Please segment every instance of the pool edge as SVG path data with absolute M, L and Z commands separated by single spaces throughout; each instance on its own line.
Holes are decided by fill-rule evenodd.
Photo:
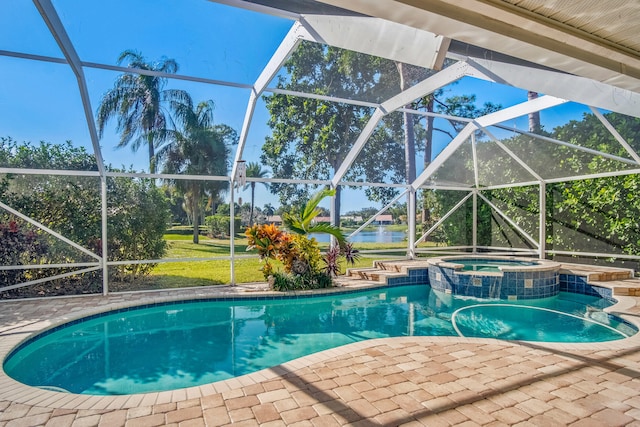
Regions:
M 0 400 L 8 400 L 18 403 L 63 409 L 108 409 L 140 406 L 140 401 L 152 404 L 175 402 L 225 392 L 279 377 L 282 372 L 301 369 L 310 366 L 319 361 L 388 342 L 389 344 L 406 342 L 421 343 L 472 343 L 482 345 L 497 343 L 503 346 L 517 346 L 524 345 L 551 350 L 623 350 L 640 346 L 640 332 L 631 337 L 619 340 L 600 343 L 553 343 L 510 341 L 482 338 L 476 338 L 417 336 L 373 339 L 345 345 L 298 358 L 280 365 L 237 377 L 199 386 L 168 391 L 128 395 L 108 396 L 82 395 L 49 391 L 25 385 L 11 378 L 1 368 L 0 376 Z M 44 305 L 49 305 L 53 316 L 45 320 L 7 329 L 5 324 L 1 324 L 0 360 L 4 361 L 8 354 L 21 343 L 46 330 L 68 322 L 99 313 L 119 308 L 138 306 L 145 303 L 165 302 L 188 299 L 193 300 L 213 297 L 219 289 L 200 289 L 194 294 L 193 290 L 184 291 L 132 293 L 125 298 L 121 295 L 103 297 L 99 296 L 75 297 L 72 302 L 86 301 L 92 299 L 99 304 L 74 310 L 64 314 L 55 313 L 58 309 L 52 306 L 59 304 L 62 299 L 54 301 L 38 301 L 39 311 L 44 314 Z M 616 296 L 617 304 L 607 308 L 607 312 L 614 313 L 640 329 L 640 319 L 630 311 L 640 308 L 636 297 Z M 388 287 L 382 284 L 363 287 L 353 290 Z M 245 296 L 245 298 L 255 297 L 255 293 Z M 337 292 L 333 290 L 325 294 Z

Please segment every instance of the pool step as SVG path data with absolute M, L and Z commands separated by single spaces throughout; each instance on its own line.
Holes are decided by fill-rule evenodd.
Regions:
M 400 277 L 408 275 L 401 272 L 381 269 L 376 266 L 372 267 L 366 268 L 356 268 L 348 269 L 346 276 L 353 279 L 359 279 L 377 282 L 380 283 L 386 283 L 386 279 L 389 277 Z
M 423 269 L 427 268 L 427 264 L 425 260 L 391 260 L 387 261 L 375 261 L 373 267 L 363 268 L 351 268 L 347 270 L 344 280 L 364 280 L 380 284 L 386 284 L 388 278 L 395 277 L 408 277 L 410 269 Z
M 589 283 L 595 286 L 612 289 L 613 296 L 627 296 L 640 297 L 640 279 L 636 278 L 629 278 L 631 279 L 617 280 L 595 281 L 589 281 Z
M 418 259 L 414 260 L 405 260 L 375 261 L 374 266 L 380 270 L 389 271 L 400 273 L 407 275 L 409 270 L 416 269 L 423 269 L 428 268 L 429 265 L 426 259 Z
M 561 263 L 560 274 L 571 274 L 586 277 L 588 282 L 606 282 L 626 280 L 635 278 L 633 269 L 626 269 L 613 267 L 597 266 L 591 266 L 579 264 Z

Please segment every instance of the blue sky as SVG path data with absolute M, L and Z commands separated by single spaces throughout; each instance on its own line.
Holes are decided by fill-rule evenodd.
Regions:
M 114 64 L 122 50 L 135 49 L 151 61 L 166 56 L 179 62 L 181 74 L 248 84 L 253 83 L 293 23 L 289 20 L 226 6 L 203 0 L 117 0 L 101 1 L 53 0 L 54 5 L 82 61 Z M 91 148 L 89 136 L 75 78 L 69 66 L 0 56 L 0 136 L 10 136 L 19 141 L 46 141 L 57 143 L 69 140 L 76 144 Z M 38 55 L 63 57 L 32 2 L 23 0 L 3 0 L 0 4 L 0 49 Z M 249 90 L 172 80 L 171 87 L 189 90 L 195 101 L 213 99 L 216 104 L 215 119 L 240 131 L 249 95 Z M 476 93 L 479 104 L 489 101 L 507 106 L 526 100 L 526 92 L 496 84 L 467 79 L 451 87 L 451 93 Z M 105 161 L 115 166 L 133 166 L 136 170 L 149 169 L 146 148 L 134 153 L 128 148 L 114 149 L 119 137 L 112 128 L 107 130 L 101 144 Z M 260 154 L 261 143 L 270 131 L 266 125 L 268 114 L 262 102 L 257 107 L 243 158 L 255 162 Z M 97 109 L 103 94 L 112 87 L 118 73 L 86 67 L 85 72 L 93 110 Z M 364 198 L 362 191 L 343 198 L 344 211 L 375 205 Z M 542 112 L 552 126 L 567 120 L 567 111 Z M 268 194 L 259 185 L 258 206 L 270 202 L 277 206 L 277 198 Z M 568 116 L 579 119 L 580 114 L 573 108 Z M 448 140 L 444 139 L 434 151 L 438 152 Z M 510 124 L 526 127 L 520 120 Z M 248 193 L 240 195 L 248 200 Z

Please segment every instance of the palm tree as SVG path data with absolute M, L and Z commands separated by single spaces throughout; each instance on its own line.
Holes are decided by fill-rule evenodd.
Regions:
M 248 162 L 246 169 L 246 178 L 264 178 L 268 176 L 269 171 L 261 168 L 263 167 L 257 162 Z M 251 188 L 251 209 L 249 221 L 249 225 L 253 224 L 254 205 L 255 197 L 255 188 L 257 183 L 254 181 L 245 184 L 245 190 L 249 185 Z M 267 183 L 262 183 L 268 190 L 269 186 Z
M 162 77 L 131 73 L 126 73 L 119 76 L 114 85 L 103 97 L 97 113 L 97 125 L 99 134 L 101 138 L 107 122 L 113 117 L 117 118 L 117 130 L 121 135 L 118 147 L 123 147 L 130 144 L 135 152 L 142 146 L 147 144 L 149 152 L 149 173 L 156 173 L 155 149 L 167 138 L 167 117 L 165 109 L 165 105 L 172 102 L 181 102 L 190 97 L 186 91 L 171 89 L 164 89 L 168 79 Z M 179 66 L 174 59 L 162 58 L 159 62 L 150 63 L 138 52 L 131 50 L 124 50 L 118 58 L 117 63 L 121 65 L 126 62 L 128 68 L 173 74 L 177 72 Z
M 169 132 L 170 142 L 158 151 L 158 158 L 163 164 L 163 172 L 171 174 L 206 175 L 224 176 L 227 172 L 228 168 L 229 145 L 237 141 L 236 131 L 225 125 L 213 125 L 213 110 L 214 106 L 212 101 L 201 102 L 195 108 L 190 98 L 186 100 L 172 102 L 171 106 L 174 111 L 179 130 Z M 227 181 L 173 180 L 174 184 L 184 195 L 193 217 L 193 242 L 199 244 L 200 204 L 206 195 L 216 197 L 219 192 L 226 190 L 227 186 Z
M 264 205 L 263 210 L 263 214 L 267 216 L 272 216 L 274 215 L 276 211 L 274 207 L 269 203 L 268 203 Z

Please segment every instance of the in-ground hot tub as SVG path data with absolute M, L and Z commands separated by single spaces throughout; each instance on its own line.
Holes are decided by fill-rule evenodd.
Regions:
M 525 258 L 475 255 L 455 256 L 428 259 L 430 285 L 434 290 L 457 295 L 468 296 L 480 298 L 495 298 L 512 300 L 525 299 L 545 298 L 557 295 L 559 291 L 559 274 L 560 264 L 549 260 Z

